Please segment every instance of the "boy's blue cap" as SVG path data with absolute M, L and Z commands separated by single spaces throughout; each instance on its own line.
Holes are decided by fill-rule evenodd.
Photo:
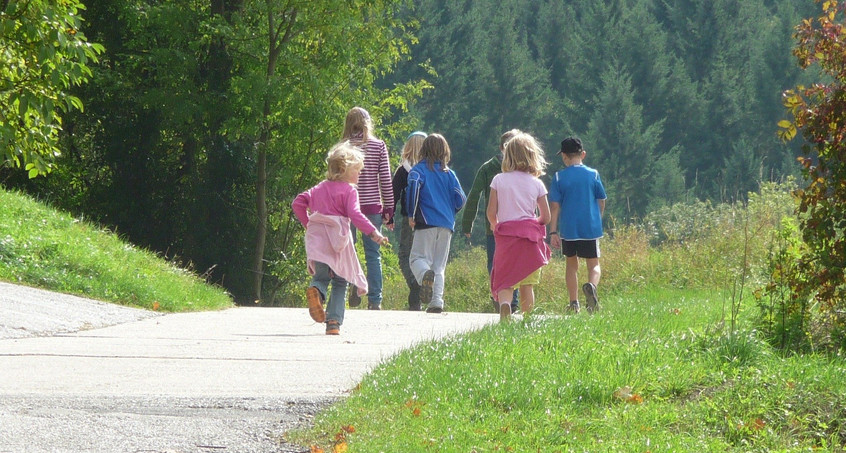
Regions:
M 414 136 L 420 136 L 426 139 L 427 135 L 425 132 L 419 131 L 415 131 L 408 135 L 407 139 L 406 137 L 406 142 Z

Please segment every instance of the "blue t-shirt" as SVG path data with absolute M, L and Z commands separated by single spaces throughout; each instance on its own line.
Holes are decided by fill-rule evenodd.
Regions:
M 607 198 L 606 193 L 598 172 L 594 169 L 580 164 L 567 167 L 555 173 L 550 184 L 549 201 L 557 203 L 561 206 L 558 222 L 558 228 L 561 238 L 565 240 L 592 240 L 601 238 L 603 234 L 601 215 L 598 200 L 603 200 Z

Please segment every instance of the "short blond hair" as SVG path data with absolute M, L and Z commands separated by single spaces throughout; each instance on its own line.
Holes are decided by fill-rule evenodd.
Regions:
M 326 179 L 330 181 L 336 181 L 341 180 L 350 169 L 363 168 L 365 156 L 363 152 L 348 141 L 343 141 L 333 146 L 327 154 L 326 162 L 327 166 Z
M 506 142 L 504 150 L 504 155 L 501 168 L 503 172 L 514 171 L 520 171 L 528 173 L 536 177 L 543 175 L 546 167 L 548 163 L 545 159 L 543 149 L 535 138 L 529 134 L 523 132 L 519 132 Z
M 419 132 L 415 132 L 410 135 L 404 145 L 402 150 L 401 157 L 412 165 L 416 164 L 420 159 L 420 150 L 427 135 Z
M 349 110 L 346 116 L 342 138 L 342 140 L 348 140 L 359 134 L 362 135 L 362 139 L 366 141 L 373 136 L 373 126 L 371 117 L 368 111 L 361 107 L 356 106 Z

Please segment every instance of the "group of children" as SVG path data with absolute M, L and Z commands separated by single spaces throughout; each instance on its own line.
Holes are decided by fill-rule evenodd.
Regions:
M 381 309 L 382 277 L 380 246 L 388 245 L 388 239 L 380 233 L 382 225 L 394 229 L 395 206 L 399 206 L 399 264 L 409 289 L 408 309 L 439 313 L 444 310 L 444 276 L 457 214 L 468 200 L 454 172 L 448 166 L 452 155 L 447 141 L 441 134 L 416 131 L 409 135 L 403 148 L 401 164 L 391 178 L 386 144 L 374 136 L 369 112 L 357 106 L 348 112 L 343 137 L 327 154 L 327 179 L 296 197 L 291 208 L 306 229 L 305 246 L 312 280 L 306 292 L 309 314 L 317 322 L 326 323 L 326 335 L 338 335 L 343 322 L 348 282 L 352 284 L 349 300 L 351 308 L 360 304 L 360 297 L 367 293 L 368 309 Z M 566 167 L 554 175 L 548 192 L 540 178 L 548 164 L 540 144 L 530 134 L 514 129 L 502 135 L 499 155 L 484 164 L 477 173 L 470 196 L 472 210 L 465 210 L 463 229 L 469 239 L 480 191 L 485 191 L 488 204 L 486 211 L 488 264 L 492 300 L 497 304 L 501 321 L 507 321 L 518 308 L 526 314 L 534 308 L 534 286 L 540 282 L 541 269 L 551 258 L 551 246 L 567 255 L 566 278 L 571 309 L 578 312 L 578 257 L 587 260 L 589 281 L 582 286 L 589 312 L 598 309 L 597 286 L 600 276 L 598 239 L 602 236 L 601 217 L 607 198 L 597 171 L 582 164 L 586 154 L 578 138 L 565 138 L 559 152 Z M 362 232 L 367 274 L 361 268 L 354 247 L 357 229 Z M 550 231 L 547 245 L 547 225 Z

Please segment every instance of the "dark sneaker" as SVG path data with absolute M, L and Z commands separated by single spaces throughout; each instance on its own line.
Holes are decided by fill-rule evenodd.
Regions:
M 513 314 L 515 314 L 519 312 L 520 310 L 519 304 L 512 303 L 510 306 L 511 312 Z
M 381 310 L 381 305 L 377 304 L 368 304 L 368 310 Z
M 414 281 L 409 289 L 408 300 L 408 311 L 421 311 L 421 307 L 419 297 L 420 286 Z
M 431 303 L 433 296 L 433 287 L 435 275 L 434 271 L 428 269 L 424 274 L 420 287 L 419 298 L 419 302 L 420 306 L 427 306 Z M 429 309 L 426 311 L 429 312 Z
M 578 301 L 571 301 L 567 309 L 569 311 L 576 314 L 580 312 L 580 305 Z
M 326 324 L 326 335 L 339 335 L 340 331 L 339 332 L 340 326 L 340 325 L 338 321 L 334 320 L 329 320 Z
M 357 307 L 361 305 L 361 298 L 357 292 L 357 286 L 351 285 L 350 293 L 348 299 L 348 303 L 351 308 Z
M 593 312 L 599 310 L 599 302 L 597 296 L 597 289 L 595 285 L 589 282 L 582 286 L 583 291 L 586 297 L 586 308 L 588 312 Z
M 325 322 L 325 312 L 322 305 L 322 296 L 317 288 L 311 285 L 306 291 L 306 296 L 310 317 L 316 322 Z
M 443 307 L 429 306 L 431 307 L 427 307 L 426 312 L 429 313 L 442 313 L 443 311 Z

